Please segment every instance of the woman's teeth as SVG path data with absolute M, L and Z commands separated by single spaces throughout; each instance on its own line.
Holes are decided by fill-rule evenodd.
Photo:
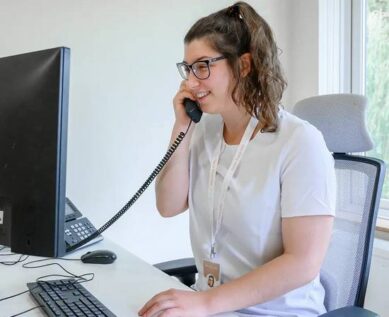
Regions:
M 199 99 L 204 97 L 208 95 L 210 93 L 208 92 L 200 92 L 196 94 L 196 97 Z

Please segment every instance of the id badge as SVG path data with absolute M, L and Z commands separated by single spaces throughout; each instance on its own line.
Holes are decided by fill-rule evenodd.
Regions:
M 203 275 L 206 282 L 208 288 L 211 288 L 219 286 L 220 284 L 221 275 L 220 264 L 206 260 L 204 260 L 203 263 Z

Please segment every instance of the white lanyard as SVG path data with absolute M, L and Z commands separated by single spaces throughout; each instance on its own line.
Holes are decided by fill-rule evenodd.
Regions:
M 252 117 L 246 129 L 223 181 L 217 205 L 214 205 L 215 193 L 215 184 L 217 169 L 223 146 L 223 123 L 221 130 L 221 137 L 218 145 L 216 148 L 211 164 L 208 186 L 208 196 L 212 219 L 211 226 L 211 243 L 210 258 L 212 259 L 216 256 L 216 251 L 215 247 L 217 234 L 218 234 L 222 225 L 225 195 L 234 173 L 241 160 L 253 133 L 257 125 L 258 121 L 255 117 Z

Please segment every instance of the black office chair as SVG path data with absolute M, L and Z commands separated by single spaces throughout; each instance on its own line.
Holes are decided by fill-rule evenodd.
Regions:
M 363 308 L 369 273 L 377 214 L 385 171 L 385 164 L 380 160 L 359 155 L 351 155 L 350 153 L 364 152 L 370 150 L 373 146 L 365 126 L 365 112 L 367 101 L 363 96 L 348 94 L 337 94 L 320 96 L 304 99 L 296 104 L 293 111 L 295 115 L 310 122 L 322 132 L 328 148 L 333 154 L 337 179 L 337 196 L 336 215 L 333 232 L 329 248 L 321 270 L 321 281 L 326 291 L 325 304 L 328 312 L 321 317 L 340 317 L 344 316 L 365 317 L 379 316 Z M 185 285 L 192 285 L 195 280 L 196 269 L 193 258 L 184 259 L 156 264 L 155 266 L 170 275 L 177 276 Z

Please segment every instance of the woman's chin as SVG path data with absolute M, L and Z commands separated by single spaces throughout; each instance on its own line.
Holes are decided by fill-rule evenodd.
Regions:
M 205 103 L 199 103 L 200 108 L 202 112 L 210 114 L 219 114 L 220 112 L 220 108 L 213 103 L 207 102 L 203 102 Z

